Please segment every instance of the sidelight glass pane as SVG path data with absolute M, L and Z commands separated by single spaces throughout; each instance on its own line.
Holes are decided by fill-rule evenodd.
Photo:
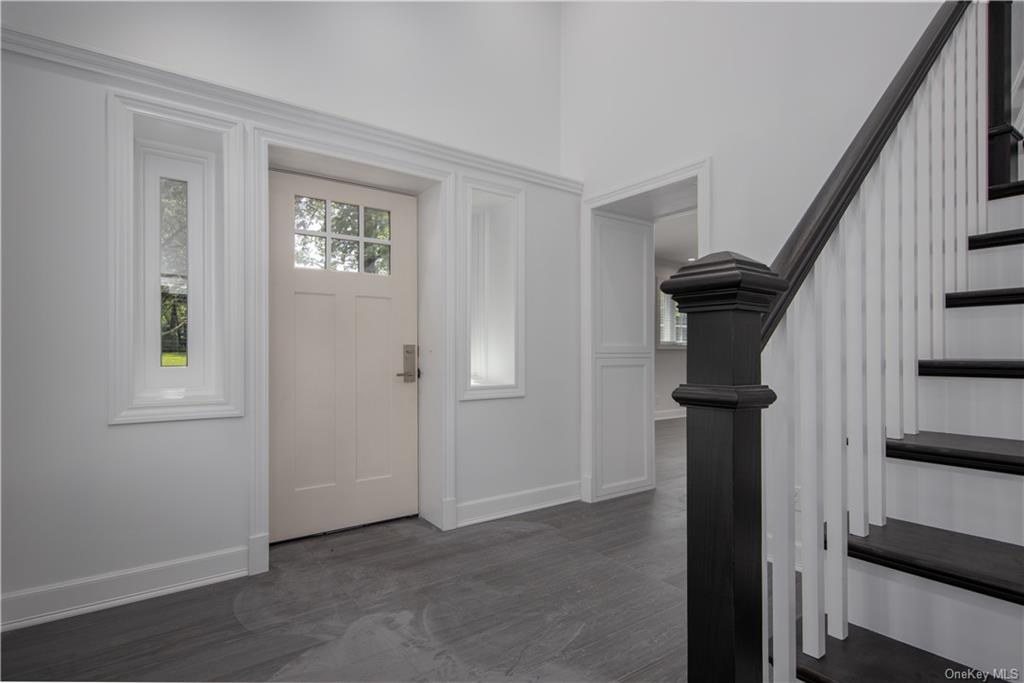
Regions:
M 332 201 L 330 203 L 331 219 L 331 229 L 332 233 L 356 236 L 359 236 L 359 207 L 356 205 Z
M 370 208 L 364 208 L 364 236 L 370 238 L 385 240 L 391 240 L 391 235 L 390 212 L 386 210 Z
M 359 272 L 359 242 L 354 240 L 338 239 L 331 239 L 330 268 L 336 271 L 349 272 Z
M 294 234 L 294 247 L 295 267 L 322 269 L 325 267 L 326 238 L 300 234 Z
M 325 200 L 296 195 L 294 206 L 294 225 L 296 231 L 310 231 L 321 232 L 325 230 L 326 218 L 326 204 Z
M 160 322 L 161 336 L 161 366 L 187 366 L 188 359 L 188 186 L 186 181 L 160 177 L 160 282 L 161 304 Z
M 366 242 L 364 245 L 364 272 L 382 275 L 390 275 L 390 245 L 385 245 Z

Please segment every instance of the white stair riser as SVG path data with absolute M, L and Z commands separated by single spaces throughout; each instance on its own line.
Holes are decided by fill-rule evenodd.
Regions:
M 851 558 L 848 573 L 850 621 L 855 624 L 982 671 L 989 672 L 998 667 L 1023 669 L 1024 665 L 1024 606 L 1019 605 Z
M 946 311 L 946 357 L 965 359 L 1024 359 L 1024 305 L 953 308 Z
M 1006 379 L 943 377 L 919 377 L 918 385 L 919 426 L 921 430 L 975 435 L 1014 439 L 1024 439 L 1024 379 Z
M 970 250 L 968 254 L 968 281 L 970 289 L 991 289 L 1013 287 L 1024 287 L 1024 245 L 1009 245 L 1005 246 Z
M 1016 544 L 1024 546 L 1024 476 L 974 470 L 956 467 L 888 458 L 886 468 L 887 510 L 890 517 L 920 524 Z
M 988 201 L 988 219 L 987 232 L 993 232 L 1024 227 L 1024 197 L 1020 196 Z

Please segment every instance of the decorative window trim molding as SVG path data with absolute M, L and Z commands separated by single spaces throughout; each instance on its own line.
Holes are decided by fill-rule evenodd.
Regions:
M 110 386 L 108 396 L 109 424 L 115 424 L 243 416 L 244 412 L 244 225 L 244 140 L 242 123 L 206 112 L 111 90 L 107 99 L 108 164 L 109 350 Z M 203 319 L 199 324 L 202 350 L 200 381 L 178 389 L 160 387 L 146 367 L 145 332 L 148 310 L 145 301 L 146 276 L 144 223 L 137 214 L 135 118 L 146 117 L 213 133 L 221 137 L 219 167 L 215 166 L 212 155 L 205 155 L 207 171 L 201 285 L 203 291 Z M 172 156 L 196 158 L 204 155 L 185 148 L 138 140 L 143 148 Z M 220 172 L 219 199 L 209 194 L 216 184 L 212 174 Z
M 463 175 L 460 180 L 461 215 L 459 219 L 459 280 L 462 284 L 458 304 L 459 315 L 458 366 L 458 378 L 461 401 L 525 397 L 526 393 L 525 374 L 525 261 L 526 218 L 525 188 L 498 183 L 477 177 Z M 471 324 L 469 292 L 471 287 L 470 246 L 470 233 L 472 226 L 473 190 L 479 190 L 508 198 L 512 201 L 513 211 L 512 227 L 515 232 L 512 242 L 515 249 L 516 266 L 514 270 L 516 281 L 514 286 L 515 298 L 515 382 L 508 385 L 472 385 L 471 380 Z

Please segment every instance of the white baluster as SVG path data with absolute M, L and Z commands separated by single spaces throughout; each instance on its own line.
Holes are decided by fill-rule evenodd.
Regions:
M 796 660 L 795 511 L 793 502 L 795 486 L 794 444 L 792 415 L 794 403 L 793 363 L 795 346 L 790 332 L 789 316 L 785 316 L 776 329 L 763 355 L 764 382 L 776 392 L 778 400 L 764 412 L 764 450 L 767 528 L 771 536 L 769 542 L 772 564 L 772 679 L 778 683 L 788 683 L 796 680 Z
M 902 121 L 882 152 L 884 174 L 882 239 L 884 247 L 882 256 L 884 276 L 884 343 L 885 433 L 888 438 L 902 438 L 902 407 L 901 356 L 901 210 L 900 157 L 901 141 L 907 131 Z
M 900 372 L 901 418 L 901 433 L 917 434 L 917 324 L 916 301 L 916 247 L 915 240 L 917 228 L 916 205 L 917 183 L 916 131 L 917 111 L 922 99 L 916 96 L 913 105 L 906 113 L 899 126 L 901 181 L 900 215 L 899 230 L 901 243 L 900 250 Z
M 932 208 L 930 192 L 932 179 L 931 168 L 931 146 L 930 125 L 932 89 L 935 81 L 929 76 L 919 93 L 915 119 L 916 147 L 916 229 L 914 238 L 916 255 L 916 278 L 917 357 L 923 359 L 932 359 L 932 329 L 931 272 L 931 252 Z M 916 383 L 916 366 L 913 379 Z
M 973 136 L 973 130 L 969 133 L 967 127 L 968 114 L 967 65 L 967 48 L 965 19 L 958 25 L 955 36 L 956 70 L 956 86 L 955 109 L 956 137 L 955 157 L 956 177 L 956 226 L 954 236 L 954 261 L 956 272 L 956 290 L 967 290 L 967 262 L 968 210 L 967 193 L 968 181 L 967 168 L 969 153 L 967 138 Z
M 884 179 L 880 159 L 872 173 L 874 181 L 862 188 L 865 199 L 865 253 L 864 292 L 865 309 L 864 326 L 865 352 L 865 449 L 867 454 L 868 478 L 869 522 L 878 526 L 885 522 L 884 431 L 885 401 L 883 359 L 884 342 L 883 329 L 883 249 L 882 245 L 883 217 L 882 199 Z
M 846 223 L 840 236 L 844 241 L 845 308 L 844 312 L 845 352 L 844 356 L 846 399 L 845 433 L 847 439 L 846 456 L 848 479 L 849 524 L 851 533 L 865 537 L 868 532 L 867 462 L 865 446 L 864 399 L 865 380 L 864 347 L 864 267 L 864 187 L 877 182 L 877 174 L 873 170 L 867 177 L 864 185 L 847 210 Z
M 965 120 L 966 158 L 966 233 L 961 244 L 962 250 L 960 256 L 964 270 L 964 275 L 960 282 L 960 288 L 964 290 L 967 286 L 966 272 L 967 262 L 967 235 L 974 235 L 979 233 L 979 213 L 978 152 L 979 137 L 976 132 L 980 129 L 978 116 L 979 100 L 986 96 L 979 92 L 978 85 L 977 23 L 976 5 L 972 5 L 967 11 L 963 20 L 965 26 L 966 58 L 965 68 L 966 88 L 965 92 L 966 114 Z
M 945 358 L 944 331 L 945 305 L 944 296 L 946 279 L 945 270 L 944 236 L 945 210 L 944 196 L 945 186 L 944 92 L 945 84 L 942 57 L 929 74 L 931 102 L 930 123 L 931 155 L 931 185 L 930 189 L 931 207 L 931 235 L 930 242 L 931 264 L 931 279 L 930 296 L 932 308 L 932 357 L 938 359 Z
M 821 361 L 821 450 L 827 546 L 825 557 L 826 582 L 825 587 L 828 635 L 845 640 L 847 634 L 847 521 L 847 511 L 844 420 L 845 411 L 844 354 L 843 292 L 845 259 L 842 251 L 844 231 L 849 229 L 848 214 L 842 220 L 820 255 L 815 278 L 818 290 L 819 353 Z
M 956 216 L 955 218 L 956 176 L 955 160 L 956 156 L 956 107 L 956 83 L 954 37 L 947 45 L 941 57 L 943 72 L 943 184 L 943 242 L 945 286 L 942 294 L 956 290 L 955 237 Z
M 977 68 L 977 91 L 976 98 L 978 106 L 977 145 L 977 163 L 978 175 L 977 179 L 979 203 L 978 209 L 979 233 L 988 233 L 988 168 L 987 145 L 988 115 L 988 34 L 988 3 L 978 3 L 975 7 L 976 16 Z
M 820 360 L 817 338 L 816 318 L 818 311 L 814 282 L 815 276 L 813 271 L 805 280 L 791 307 L 791 312 L 795 313 L 796 359 L 796 402 L 794 409 L 796 432 L 798 479 L 800 487 L 800 524 L 802 575 L 802 649 L 809 656 L 820 657 L 825 653 L 824 591 L 823 577 L 824 561 L 822 527 L 823 520 L 819 408 L 820 404 Z

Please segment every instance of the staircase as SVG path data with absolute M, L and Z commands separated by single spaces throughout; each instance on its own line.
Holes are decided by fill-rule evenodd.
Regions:
M 918 432 L 886 440 L 886 525 L 871 527 L 867 536 L 848 538 L 850 619 L 853 623 L 1001 679 L 1024 675 L 1024 451 L 1024 287 L 1024 230 L 1010 222 L 1024 210 L 1024 197 L 1013 196 L 989 202 L 987 231 L 968 240 L 968 289 L 945 295 L 945 358 L 918 360 Z M 827 653 L 820 665 L 827 670 Z
M 688 411 L 688 617 L 691 675 L 703 681 L 760 679 L 759 653 L 762 631 L 749 623 L 759 591 L 755 522 L 762 522 L 770 599 L 767 656 L 773 681 L 1019 680 L 1024 677 L 1024 184 L 1016 175 L 1021 136 L 1012 125 L 1011 82 L 1010 41 L 1010 3 L 944 3 L 769 268 L 736 253 L 711 254 L 684 268 L 661 286 L 689 316 L 688 383 L 672 394 Z M 760 340 L 751 338 L 759 320 Z

